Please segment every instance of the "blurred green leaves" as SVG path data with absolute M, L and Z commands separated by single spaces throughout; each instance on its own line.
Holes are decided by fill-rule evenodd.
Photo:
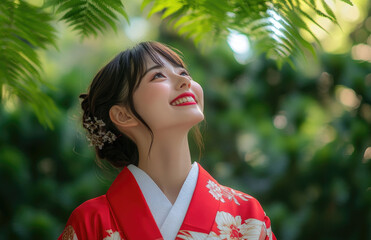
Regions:
M 370 64 L 353 61 L 349 55 L 322 55 L 320 59 L 320 72 L 311 78 L 299 71 L 294 71 L 285 65 L 279 70 L 272 61 L 262 58 L 251 63 L 238 73 L 228 75 L 238 75 L 230 84 L 220 84 L 215 79 L 225 78 L 226 75 L 214 74 L 206 77 L 214 82 L 204 88 L 206 101 L 205 109 L 208 129 L 205 138 L 206 159 L 201 163 L 213 171 L 213 175 L 225 184 L 234 186 L 251 194 L 259 199 L 272 221 L 273 230 L 279 239 L 366 239 L 370 237 L 369 231 L 371 203 L 370 184 L 371 161 L 365 159 L 366 151 L 371 145 L 371 118 L 361 110 L 371 105 L 371 99 L 368 93 L 371 89 L 371 85 L 368 81 L 370 70 Z M 215 54 L 212 61 L 217 62 L 221 60 Z

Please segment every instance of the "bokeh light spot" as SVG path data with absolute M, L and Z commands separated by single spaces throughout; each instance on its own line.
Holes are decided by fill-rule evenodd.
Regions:
M 149 30 L 149 26 L 148 21 L 140 17 L 135 17 L 130 19 L 130 25 L 126 25 L 126 26 L 124 29 L 125 32 L 129 39 L 130 39 L 133 41 L 139 41 L 145 39 L 150 29 Z
M 234 56 L 237 62 L 241 64 L 245 64 L 249 58 L 250 44 L 249 40 L 247 36 L 238 32 L 234 30 L 230 30 L 230 34 L 228 36 L 227 40 L 228 44 L 234 53 Z
M 358 108 L 360 104 L 360 100 L 357 96 L 355 92 L 351 89 L 343 86 L 337 86 L 336 91 L 335 89 L 336 96 L 341 103 L 347 107 L 354 109 Z
M 371 46 L 370 46 L 366 44 L 359 44 L 352 47 L 352 58 L 356 60 L 361 60 L 371 62 Z
M 234 52 L 238 54 L 243 54 L 247 53 L 250 47 L 250 45 L 247 36 L 240 33 L 236 31 L 231 31 L 229 35 L 227 40 L 229 45 Z
M 360 13 L 358 8 L 347 4 L 343 4 L 343 6 L 341 8 L 341 15 L 343 19 L 350 22 L 354 22 L 358 20 L 360 16 Z
M 371 159 L 371 147 L 367 147 L 367 148 L 364 153 L 363 161 L 361 162 L 366 163 Z
M 286 116 L 282 114 L 279 114 L 275 116 L 273 122 L 274 126 L 278 129 L 282 129 L 286 127 L 287 125 L 287 120 Z

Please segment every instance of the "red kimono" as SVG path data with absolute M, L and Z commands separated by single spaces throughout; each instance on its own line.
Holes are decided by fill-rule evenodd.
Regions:
M 199 165 L 199 172 L 195 189 L 183 222 L 177 235 L 176 239 L 195 239 L 200 240 L 205 239 L 225 239 L 272 240 L 276 239 L 271 230 L 270 220 L 265 214 L 259 202 L 254 198 L 246 194 L 221 185 L 214 179 Z M 135 179 L 128 168 L 124 168 L 115 180 L 105 195 L 87 201 L 75 209 L 71 215 L 59 240 L 92 240 L 97 239 L 101 240 L 146 239 L 163 239 L 149 208 Z

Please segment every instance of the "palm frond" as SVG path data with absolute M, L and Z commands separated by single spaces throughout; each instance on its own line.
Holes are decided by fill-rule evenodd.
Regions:
M 42 10 L 22 1 L 3 0 L 0 4 L 0 87 L 7 86 L 8 91 L 15 94 L 33 108 L 40 122 L 48 127 L 52 127 L 51 117 L 57 113 L 57 109 L 52 99 L 45 94 L 42 89 L 46 84 L 40 76 L 41 63 L 37 51 L 40 49 L 44 49 L 49 45 L 55 45 L 55 30 L 51 25 L 52 17 L 47 13 Z M 0 99 L 4 102 L 8 99 Z
M 310 34 L 319 46 L 320 42 L 308 26 L 308 22 L 313 23 L 325 31 L 327 31 L 321 25 L 316 22 L 316 18 L 321 17 L 327 18 L 336 24 L 338 24 L 334 13 L 330 6 L 323 0 L 319 1 L 323 10 L 318 9 L 319 5 L 315 0 L 277 0 L 273 1 L 263 0 L 221 0 L 217 1 L 213 0 L 203 0 L 199 1 L 187 0 L 143 0 L 142 8 L 151 5 L 150 15 L 161 12 L 163 18 L 167 17 L 180 34 L 193 38 L 196 43 L 203 42 L 209 43 L 215 41 L 215 38 L 222 37 L 228 34 L 230 30 L 235 30 L 248 36 L 257 52 L 262 52 L 266 53 L 271 57 L 281 61 L 289 61 L 289 58 L 296 58 L 304 55 L 304 49 L 308 50 L 315 56 L 314 47 L 300 35 L 302 30 Z M 340 0 L 346 3 L 352 5 L 351 1 L 347 0 Z
M 86 37 L 92 35 L 96 36 L 99 32 L 103 33 L 108 25 L 115 31 L 117 30 L 117 24 L 120 15 L 125 17 L 129 23 L 129 18 L 125 11 L 124 6 L 120 0 L 52 0 L 48 3 L 54 4 L 57 8 L 56 13 L 61 13 L 62 15 L 61 19 L 67 22 L 73 29 L 77 30 L 82 37 Z

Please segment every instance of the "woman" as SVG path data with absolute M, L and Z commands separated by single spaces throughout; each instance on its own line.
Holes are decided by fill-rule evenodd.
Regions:
M 203 92 L 201 86 L 191 78 L 181 58 L 169 48 L 157 42 L 144 42 L 119 54 L 98 73 L 91 84 L 88 94 L 82 94 L 83 126 L 88 130 L 88 138 L 95 147 L 98 157 L 107 160 L 115 167 L 123 168 L 105 195 L 87 201 L 75 209 L 71 215 L 62 234 L 59 239 L 171 239 L 276 239 L 271 231 L 270 222 L 257 200 L 246 194 L 220 185 L 197 163 L 192 164 L 188 143 L 188 131 L 203 120 Z

